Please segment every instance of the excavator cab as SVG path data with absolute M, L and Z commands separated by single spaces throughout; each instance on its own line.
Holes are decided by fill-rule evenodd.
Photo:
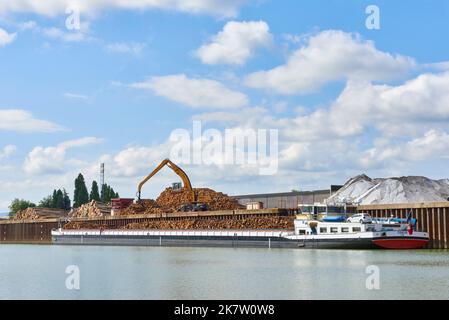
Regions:
M 176 183 L 172 183 L 172 190 L 174 191 L 178 191 L 182 190 L 182 183 L 180 182 L 174 182 Z

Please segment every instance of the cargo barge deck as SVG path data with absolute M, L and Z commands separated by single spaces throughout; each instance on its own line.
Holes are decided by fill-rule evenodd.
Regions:
M 343 223 L 335 223 L 295 220 L 295 231 L 281 230 L 157 230 L 65 230 L 61 228 L 52 232 L 52 238 L 53 244 L 62 245 L 113 245 L 136 246 L 222 247 L 252 247 L 275 248 L 315 248 L 338 249 L 371 249 L 376 248 L 399 249 L 414 249 L 424 247 L 429 240 L 427 233 L 419 232 L 405 232 L 402 227 L 390 227 L 386 228 L 379 224 Z

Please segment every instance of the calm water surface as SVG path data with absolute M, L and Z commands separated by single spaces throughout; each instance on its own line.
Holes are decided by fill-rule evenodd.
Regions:
M 449 252 L 424 250 L 414 251 L 370 251 L 263 249 L 124 247 L 101 247 L 18 245 L 0 245 L 0 299 L 290 299 L 449 299 Z M 80 269 L 80 290 L 67 290 L 66 285 L 66 267 L 74 264 Z M 366 266 L 377 265 L 380 272 L 380 290 L 366 290 Z

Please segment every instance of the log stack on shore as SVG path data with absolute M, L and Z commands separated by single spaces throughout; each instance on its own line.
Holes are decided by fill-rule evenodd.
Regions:
M 143 200 L 139 203 L 136 203 L 121 211 L 121 215 L 150 214 L 154 214 L 179 212 L 180 207 L 185 204 L 192 202 L 192 192 L 186 189 L 176 190 L 176 191 L 171 188 L 166 188 L 159 196 L 156 200 Z M 197 188 L 193 191 L 196 193 L 198 201 L 201 202 L 207 203 L 211 211 L 220 210 L 232 210 L 245 209 L 236 200 L 231 198 L 225 194 L 213 190 L 208 188 Z
M 21 221 L 30 220 L 41 220 L 58 218 L 67 217 L 68 211 L 60 209 L 45 208 L 37 207 L 32 207 L 18 212 L 13 218 L 13 220 Z
M 111 214 L 111 207 L 102 203 L 101 203 L 94 200 L 81 206 L 79 208 L 73 209 L 69 216 L 73 218 L 95 218 L 107 216 Z

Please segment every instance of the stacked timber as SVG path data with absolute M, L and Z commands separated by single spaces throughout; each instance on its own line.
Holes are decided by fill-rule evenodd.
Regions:
M 103 217 L 111 214 L 111 207 L 93 200 L 92 201 L 79 207 L 75 209 L 70 213 L 70 217 L 77 218 L 92 218 Z
M 172 188 L 168 188 L 162 192 L 156 200 L 144 200 L 139 203 L 134 204 L 127 208 L 121 211 L 121 215 L 148 214 L 154 214 L 180 212 L 179 211 L 182 205 L 190 203 L 193 201 L 193 197 L 192 192 L 184 188 L 180 190 L 173 190 Z M 230 210 L 245 209 L 235 199 L 231 198 L 225 194 L 206 188 L 197 188 L 193 190 L 196 193 L 198 202 L 207 203 L 211 211 L 220 210 Z
M 294 217 L 283 217 L 277 216 L 275 217 L 254 217 L 243 219 L 227 219 L 223 220 L 219 219 L 195 219 L 173 220 L 157 220 L 138 223 L 131 223 L 121 228 L 123 229 L 147 230 L 149 229 L 162 230 L 207 230 L 240 229 L 262 230 L 273 229 L 283 229 L 294 230 Z
M 68 212 L 66 210 L 60 209 L 44 208 L 38 207 L 34 207 L 32 208 L 28 208 L 24 210 L 18 212 L 13 218 L 13 220 L 39 220 L 59 218 L 63 217 L 67 217 Z
M 146 214 L 159 214 L 164 213 L 163 209 L 157 204 L 155 200 L 149 199 L 147 200 L 143 200 L 137 203 L 132 204 L 132 205 L 127 208 L 120 211 L 120 215 L 127 216 L 125 215 Z
M 71 230 L 77 230 L 96 229 L 94 230 L 102 229 L 106 229 L 109 227 L 105 224 L 97 223 L 78 221 L 71 221 L 64 225 L 64 229 Z
M 194 191 L 197 196 L 197 201 L 208 204 L 211 211 L 220 210 L 235 210 L 244 208 L 235 200 L 224 194 L 208 188 L 195 188 Z M 184 204 L 192 202 L 192 192 L 186 189 L 176 190 L 176 191 L 171 188 L 168 188 L 160 194 L 156 201 L 160 207 L 166 210 L 165 212 L 175 212 Z

